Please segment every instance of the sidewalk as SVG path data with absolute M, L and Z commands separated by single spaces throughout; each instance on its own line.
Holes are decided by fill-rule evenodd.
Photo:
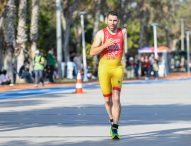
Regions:
M 33 84 L 19 84 L 12 86 L 0 86 L 0 92 L 13 90 L 20 89 L 26 89 L 41 88 L 59 87 L 60 86 L 70 86 L 75 85 L 75 81 L 74 80 L 70 82 L 72 83 L 65 82 L 61 83 L 51 83 L 45 84 L 45 86 L 34 87 L 36 86 Z M 160 77 L 159 80 L 163 80 L 165 79 L 169 80 L 173 79 L 186 78 L 190 78 L 191 76 L 191 74 L 185 73 L 171 73 L 166 77 Z M 98 81 L 89 81 L 91 82 L 86 82 L 89 83 L 98 83 Z M 137 79 L 130 79 L 132 80 L 128 80 L 131 81 L 137 81 Z M 127 79 L 126 81 L 128 81 Z

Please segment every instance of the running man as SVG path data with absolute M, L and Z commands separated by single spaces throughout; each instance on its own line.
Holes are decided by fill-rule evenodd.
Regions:
M 102 93 L 104 97 L 105 101 L 105 107 L 109 117 L 111 123 L 110 134 L 113 140 L 114 139 L 119 139 L 120 137 L 118 133 L 118 124 L 120 116 L 121 110 L 120 97 L 120 93 L 122 85 L 123 75 L 123 69 L 121 61 L 123 53 L 123 46 L 124 34 L 126 33 L 126 29 L 118 28 L 119 18 L 117 13 L 113 11 L 110 11 L 107 16 L 107 27 L 97 32 L 96 37 L 95 35 L 94 41 L 91 47 L 90 54 L 92 56 L 96 55 L 100 55 L 100 59 L 99 63 L 98 72 L 99 81 Z

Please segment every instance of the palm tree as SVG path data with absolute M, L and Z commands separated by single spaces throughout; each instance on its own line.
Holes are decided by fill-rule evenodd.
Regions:
M 2 38 L 3 34 L 3 30 L 2 32 L 3 28 L 2 29 L 3 26 L 3 16 L 0 16 L 0 71 L 3 65 L 3 44 L 2 46 L 3 42 L 3 36 Z
M 18 21 L 17 34 L 16 45 L 15 52 L 17 56 L 17 72 L 19 72 L 19 70 L 23 64 L 25 59 L 26 47 L 27 36 L 26 31 L 26 25 L 27 9 L 27 0 L 20 0 L 19 8 Z M 21 82 L 21 79 L 20 81 L 18 77 L 17 79 L 17 82 Z
M 5 10 L 7 1 L 5 0 L 1 0 L 0 11 L 0 71 L 3 65 L 3 25 L 5 14 Z
M 64 52 L 64 61 L 67 62 L 68 62 L 70 58 L 68 57 L 70 57 L 69 54 L 69 45 L 70 29 L 71 25 L 73 21 L 73 14 L 78 5 L 78 0 L 75 0 L 71 1 L 63 1 L 63 9 L 64 17 L 65 25 L 66 29 L 65 27 L 64 38 L 63 46 Z
M 13 55 L 14 49 L 13 49 L 15 45 L 15 27 L 16 14 L 15 16 L 16 9 L 15 0 L 8 0 L 6 8 L 5 13 L 4 27 L 4 35 L 5 47 L 6 51 L 4 59 L 4 67 L 7 71 L 8 75 L 13 83 Z
M 175 5 L 174 2 L 166 0 L 163 0 L 159 1 L 152 1 L 151 4 L 152 9 L 153 7 L 152 13 L 154 17 L 153 16 L 153 21 L 158 23 L 158 29 L 159 27 L 158 36 L 160 41 L 160 38 L 166 38 L 162 40 L 164 41 L 158 43 L 166 44 L 166 46 L 170 47 L 170 42 L 171 37 L 170 36 L 174 30 L 177 30 L 176 22 L 176 18 L 175 17 L 176 13 L 173 8 L 174 6 L 172 5 Z M 172 26 L 173 24 L 173 28 Z
M 148 42 L 144 42 L 144 37 L 147 33 L 147 27 L 150 15 L 150 10 L 151 8 L 149 2 L 145 0 L 143 0 L 138 3 L 139 7 L 139 11 L 140 9 L 139 14 L 140 26 L 139 41 L 139 48 L 142 48 L 145 43 L 148 44 Z
M 31 58 L 35 57 L 34 56 L 34 53 L 37 48 L 38 31 L 38 24 L 39 8 L 39 0 L 32 0 L 32 11 L 31 22 L 30 33 L 31 49 Z
M 94 10 L 95 14 L 94 15 L 94 19 L 93 32 L 92 36 L 94 37 L 99 29 L 99 25 L 101 10 L 101 0 L 94 0 L 94 5 L 95 3 Z M 98 57 L 96 56 L 94 56 L 93 61 L 94 59 L 93 69 L 96 70 L 97 65 L 98 61 Z
M 99 23 L 101 11 L 101 0 L 94 0 L 94 13 L 95 11 L 94 16 L 94 20 L 93 31 L 93 35 L 94 37 L 99 28 Z

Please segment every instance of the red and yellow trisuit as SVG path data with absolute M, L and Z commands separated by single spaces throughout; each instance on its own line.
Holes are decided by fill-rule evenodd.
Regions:
M 102 93 L 105 98 L 111 97 L 112 93 L 112 90 L 116 90 L 120 91 L 122 86 L 123 74 L 123 68 L 121 63 L 123 52 L 123 36 L 122 29 L 120 28 L 118 28 L 115 34 L 111 34 L 106 27 L 103 30 L 104 35 L 103 44 L 107 41 L 106 40 L 111 38 L 114 40 L 114 44 L 110 46 L 105 49 L 100 53 L 100 57 L 98 73 L 99 80 Z

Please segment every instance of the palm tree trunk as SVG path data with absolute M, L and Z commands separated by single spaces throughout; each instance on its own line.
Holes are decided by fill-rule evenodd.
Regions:
M 168 27 L 165 27 L 166 40 L 166 46 L 169 47 L 170 47 L 170 33 Z
M 35 55 L 35 51 L 37 48 L 38 31 L 38 23 L 39 7 L 39 0 L 32 0 L 32 11 L 31 22 L 30 33 L 31 49 L 31 57 L 32 59 Z
M 95 8 L 94 13 L 95 11 L 94 19 L 93 34 L 92 34 L 94 37 L 97 32 L 99 28 L 99 23 L 101 11 L 101 0 L 94 0 L 95 6 L 94 10 Z
M 26 30 L 26 25 L 27 9 L 27 0 L 20 0 L 19 9 L 19 14 L 18 18 L 19 18 L 18 22 L 17 35 L 16 45 L 17 65 L 17 71 L 18 73 L 21 67 L 24 63 L 25 58 L 26 46 L 27 37 Z M 17 78 L 17 83 L 20 83 L 24 81 L 19 78 Z
M 13 83 L 13 55 L 14 49 L 13 49 L 15 45 L 15 29 L 14 25 L 16 17 L 15 13 L 16 11 L 15 0 L 8 0 L 7 6 L 5 14 L 4 29 L 4 33 L 5 45 L 6 51 L 4 61 L 4 67 L 7 71 L 7 73 L 11 80 L 11 83 Z
M 94 12 L 95 12 L 94 19 L 93 33 L 92 36 L 94 37 L 98 31 L 99 29 L 99 23 L 101 11 L 101 0 L 94 0 L 95 5 Z M 93 66 L 93 70 L 96 70 L 97 69 L 98 57 L 96 56 L 93 57 L 93 63 L 94 61 Z
M 70 7 L 64 12 L 63 12 L 65 17 L 66 31 L 65 29 L 64 38 L 63 46 L 64 54 L 64 61 L 67 62 L 68 62 L 70 58 L 69 49 L 69 45 L 70 29 L 71 25 L 73 21 L 73 17 L 72 14 L 73 16 L 73 11 L 77 8 L 78 0 L 73 0 L 72 4 L 68 6 Z
M 75 27 L 74 26 L 74 30 L 76 41 L 76 45 L 77 51 L 76 49 L 77 54 L 81 54 L 80 53 L 81 39 L 79 39 L 81 35 L 82 31 L 81 30 L 81 26 L 79 25 Z
M 178 46 L 177 46 L 179 39 L 175 38 L 171 41 L 172 43 L 171 45 L 172 51 L 177 51 Z
M 2 69 L 3 63 L 3 34 L 2 30 L 3 24 L 3 18 L 1 15 L 0 20 L 0 71 Z
M 122 9 L 121 13 L 122 13 L 121 21 L 122 27 L 126 27 L 126 22 L 127 22 L 126 18 L 127 20 L 127 15 L 128 13 L 126 9 L 128 1 L 126 0 L 120 0 L 121 5 L 120 6 L 121 11 Z
M 143 38 L 145 30 L 145 22 L 143 18 L 140 23 L 141 31 L 140 29 L 139 38 L 139 48 L 142 48 L 143 46 Z
M 71 20 L 70 19 L 66 19 L 66 29 L 64 35 L 64 43 L 63 47 L 64 49 L 64 61 L 66 62 L 70 61 L 69 50 L 69 40 L 70 34 Z

